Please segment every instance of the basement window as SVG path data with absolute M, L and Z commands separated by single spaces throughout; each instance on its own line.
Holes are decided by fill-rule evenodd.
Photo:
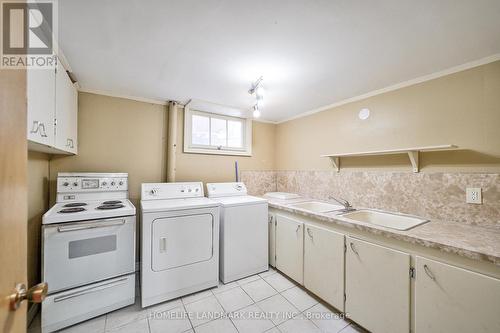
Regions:
M 252 130 L 252 121 L 248 119 L 223 115 L 187 109 L 184 116 L 184 153 L 191 153 L 251 156 Z

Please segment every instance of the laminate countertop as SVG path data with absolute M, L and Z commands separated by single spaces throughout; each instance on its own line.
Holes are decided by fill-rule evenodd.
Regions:
M 317 213 L 289 206 L 294 203 L 306 201 L 320 201 L 322 200 L 304 198 L 289 200 L 285 200 L 266 198 L 269 203 L 269 207 L 308 217 L 346 227 L 369 232 L 378 235 L 420 245 L 425 247 L 437 249 L 443 252 L 455 254 L 471 259 L 490 262 L 500 267 L 500 225 L 488 226 L 489 227 L 434 220 L 406 231 L 391 229 L 372 224 L 355 221 L 345 218 L 335 212 L 325 213 Z

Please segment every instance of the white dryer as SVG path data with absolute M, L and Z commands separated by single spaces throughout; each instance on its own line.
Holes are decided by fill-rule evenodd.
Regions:
M 141 191 L 141 216 L 142 234 L 141 257 L 141 303 L 144 307 L 219 285 L 218 284 L 219 246 L 219 203 L 204 197 L 202 182 L 192 182 L 190 183 L 143 183 Z
M 207 183 L 207 189 L 209 198 L 221 203 L 220 257 L 220 280 L 225 283 L 268 270 L 268 204 L 266 199 L 248 195 L 246 187 L 242 182 L 235 183 Z

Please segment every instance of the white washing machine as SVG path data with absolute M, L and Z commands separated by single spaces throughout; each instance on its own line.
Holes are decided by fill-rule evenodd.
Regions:
M 220 280 L 225 283 L 268 270 L 268 204 L 266 199 L 248 195 L 246 187 L 242 182 L 235 183 L 207 183 L 207 189 L 209 198 L 221 204 L 220 259 Z
M 191 182 L 189 183 L 148 183 L 142 184 L 141 195 L 141 216 L 142 234 L 141 257 L 141 301 L 142 307 L 148 306 L 202 290 L 218 285 L 219 249 L 219 203 L 204 197 L 202 182 Z

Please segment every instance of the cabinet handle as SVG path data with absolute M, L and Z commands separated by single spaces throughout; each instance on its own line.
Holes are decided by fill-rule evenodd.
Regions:
M 269 218 L 269 223 L 272 224 L 273 222 L 273 215 L 270 215 Z
M 297 233 L 300 229 L 301 225 L 298 225 L 296 229 L 296 231 Z
M 310 228 L 306 228 L 308 234 L 311 239 L 313 240 L 313 236 L 311 231 Z
M 68 138 L 67 141 L 66 147 L 70 148 L 74 148 L 74 146 L 73 139 Z
M 425 273 L 430 277 L 428 278 L 431 278 L 434 282 L 436 279 L 434 275 L 431 271 L 427 265 L 422 266 L 424 267 L 424 269 Z
M 359 256 L 359 254 L 355 248 L 354 243 L 350 242 L 350 246 L 352 250 L 355 254 Z
M 41 128 L 40 132 L 40 136 L 43 137 L 47 137 L 47 136 L 44 123 L 40 123 L 39 126 L 40 130 Z
M 33 121 L 33 124 L 31 129 L 30 132 L 31 133 L 33 134 L 38 132 L 40 125 L 39 121 Z

